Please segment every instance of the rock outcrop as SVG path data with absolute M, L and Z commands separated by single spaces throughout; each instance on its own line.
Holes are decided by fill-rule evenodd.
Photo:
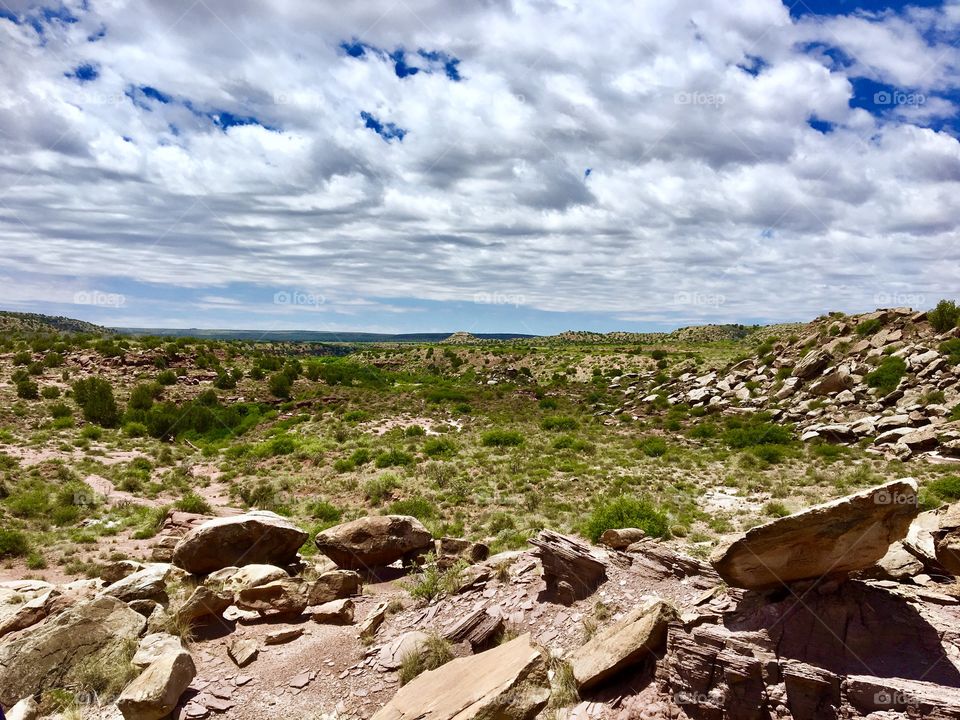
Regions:
M 0 646 L 0 705 L 11 706 L 22 698 L 40 691 L 62 687 L 68 682 L 71 668 L 86 658 L 105 658 L 126 652 L 126 643 L 139 637 L 146 624 L 144 618 L 121 601 L 111 596 L 104 596 L 74 606 Z

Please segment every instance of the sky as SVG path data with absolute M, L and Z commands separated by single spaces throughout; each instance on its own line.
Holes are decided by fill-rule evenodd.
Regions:
M 455 331 L 549 334 L 566 330 L 657 330 L 702 323 L 803 321 L 830 310 L 861 312 L 885 306 L 931 307 L 941 298 L 960 298 L 960 2 L 716 0 L 613 2 L 606 0 L 363 0 L 66 0 L 0 0 L 0 308 L 72 316 L 111 326 L 436 332 Z

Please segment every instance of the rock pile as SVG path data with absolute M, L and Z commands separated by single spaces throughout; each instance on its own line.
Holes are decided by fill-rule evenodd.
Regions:
M 713 412 L 735 414 L 768 410 L 774 420 L 795 423 L 802 439 L 851 444 L 868 439 L 873 449 L 892 458 L 904 459 L 926 452 L 941 457 L 960 458 L 960 421 L 950 418 L 953 410 L 960 402 L 960 377 L 957 352 L 948 350 L 960 335 L 960 327 L 939 335 L 926 320 L 926 314 L 905 308 L 893 308 L 856 316 L 826 316 L 808 325 L 805 332 L 765 347 L 763 356 L 740 361 L 721 370 L 702 373 L 687 371 L 658 385 L 655 373 L 634 373 L 613 379 L 610 388 L 624 392 L 624 402 L 616 409 L 600 409 L 597 414 L 623 414 L 664 397 L 672 404 L 683 403 Z M 892 390 L 870 379 L 883 363 L 895 365 Z

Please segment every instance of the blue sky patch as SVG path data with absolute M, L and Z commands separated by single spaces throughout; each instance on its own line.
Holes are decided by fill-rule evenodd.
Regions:
M 360 116 L 365 123 L 365 127 L 372 130 L 382 137 L 387 142 L 396 139 L 402 142 L 408 131 L 399 127 L 391 122 L 384 123 L 370 113 L 365 111 L 361 111 Z
M 407 52 L 402 46 L 390 52 L 353 38 L 349 41 L 341 41 L 339 46 L 348 57 L 359 59 L 365 58 L 369 54 L 373 55 L 379 59 L 393 63 L 395 75 L 399 78 L 406 78 L 422 73 L 429 74 L 442 71 L 449 80 L 456 82 L 462 81 L 462 77 L 459 70 L 460 59 L 443 51 L 419 49 L 413 54 Z M 417 63 L 417 59 L 424 62 Z
M 759 75 L 768 65 L 761 56 L 747 55 L 745 61 L 737 65 L 737 67 L 755 77 Z
M 64 74 L 67 78 L 73 78 L 82 83 L 93 81 L 99 77 L 99 70 L 92 64 L 87 63 L 77 66 L 73 71 Z
M 828 134 L 835 128 L 835 124 L 828 121 L 822 120 L 815 117 L 812 117 L 807 120 L 809 126 L 813 129 L 823 134 Z
M 910 0 L 909 2 L 884 0 L 785 0 L 784 4 L 788 7 L 791 16 L 795 19 L 811 15 L 828 16 L 849 15 L 857 11 L 880 12 L 887 10 L 901 11 L 908 7 L 938 7 L 942 4 L 942 0 Z

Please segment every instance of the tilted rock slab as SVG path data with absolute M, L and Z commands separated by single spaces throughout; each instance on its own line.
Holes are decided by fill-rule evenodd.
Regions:
M 196 668 L 190 653 L 182 649 L 162 655 L 122 691 L 116 705 L 126 720 L 160 720 L 166 717 L 173 711 L 179 699 L 196 675 Z
M 358 570 L 386 566 L 396 561 L 430 551 L 434 545 L 432 536 L 419 520 L 410 516 L 387 515 L 365 517 L 354 521 L 335 526 L 319 533 L 315 538 L 316 547 L 341 569 Z
M 307 533 L 279 515 L 266 511 L 252 511 L 241 515 L 212 519 L 189 531 L 177 544 L 173 552 L 173 563 L 192 573 L 209 573 L 226 567 L 259 564 L 284 565 L 295 560 L 299 549 L 308 538 Z
M 675 610 L 660 598 L 649 597 L 642 598 L 639 605 L 622 619 L 597 633 L 589 642 L 573 651 L 569 661 L 579 688 L 587 689 L 595 686 L 624 669 L 641 662 L 663 648 L 666 641 L 668 623 L 678 617 Z
M 870 567 L 885 556 L 891 544 L 903 538 L 918 512 L 916 480 L 905 478 L 820 505 L 790 516 L 755 527 L 727 546 L 718 548 L 711 557 L 711 562 L 724 581 L 733 586 L 750 589 L 767 589 L 795 581 L 837 576 Z
M 398 691 L 392 700 L 373 716 L 373 720 L 531 720 L 547 704 L 550 694 L 545 658 L 540 651 L 531 645 L 529 633 L 510 642 L 476 655 L 455 659 L 438 669 L 424 673 Z
M 0 704 L 10 707 L 22 698 L 40 691 L 64 687 L 70 669 L 86 657 L 120 651 L 126 642 L 138 638 L 146 624 L 146 619 L 113 596 L 104 596 L 75 606 L 33 628 L 19 637 L 0 646 Z

